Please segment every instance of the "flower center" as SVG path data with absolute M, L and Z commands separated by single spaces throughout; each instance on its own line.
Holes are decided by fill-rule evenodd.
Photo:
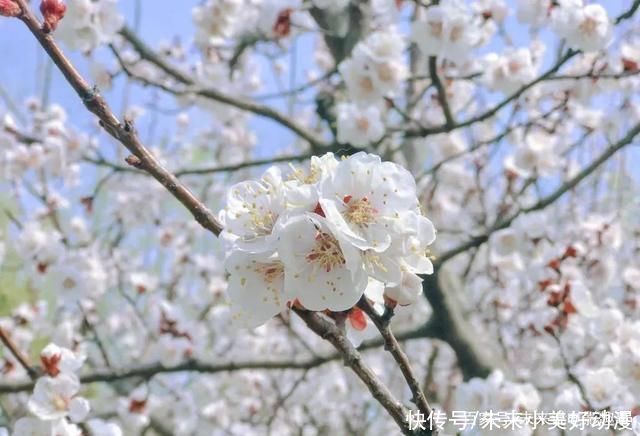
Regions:
M 359 82 L 360 88 L 365 92 L 369 93 L 373 91 L 374 90 L 374 86 L 373 82 L 371 78 L 364 76 Z
M 393 81 L 394 77 L 394 72 L 393 68 L 390 64 L 385 62 L 385 63 L 378 65 L 377 71 L 378 73 L 379 78 L 384 82 L 389 82 Z
M 66 277 L 62 283 L 63 288 L 68 290 L 71 289 L 75 288 L 77 285 L 76 281 L 72 278 L 70 277 Z
M 360 117 L 356 119 L 356 125 L 360 131 L 365 132 L 367 132 L 369 128 L 369 122 L 367 118 L 365 117 Z
M 457 42 L 462 38 L 464 30 L 461 26 L 457 25 L 455 25 L 452 29 L 450 34 L 450 38 L 451 42 Z
M 308 174 L 305 171 L 290 164 L 293 171 L 287 180 L 295 180 L 302 184 L 314 184 L 320 180 L 321 173 L 321 169 L 316 165 L 311 164 Z
M 316 244 L 306 256 L 306 260 L 311 263 L 318 263 L 326 272 L 330 272 L 332 268 L 341 266 L 345 264 L 345 259 L 340 248 L 337 240 L 334 236 L 327 233 L 318 232 L 315 238 L 316 240 Z
M 269 211 L 266 212 L 260 211 L 254 203 L 253 205 L 248 206 L 249 210 L 250 221 L 251 225 L 257 236 L 265 236 L 271 234 L 276 218 L 273 212 Z
M 68 405 L 68 401 L 63 397 L 61 395 L 55 394 L 52 399 L 52 403 L 55 409 L 59 411 L 64 411 L 67 409 Z
M 587 35 L 592 35 L 596 32 L 598 25 L 597 21 L 590 17 L 586 17 L 581 23 L 579 27 L 582 33 L 586 34 Z
M 347 207 L 344 214 L 348 222 L 361 226 L 366 226 L 374 222 L 377 211 L 370 203 L 367 197 L 357 200 L 353 200 L 350 196 L 346 196 L 343 201 Z
M 430 32 L 432 36 L 437 38 L 441 38 L 443 31 L 443 23 L 440 21 L 436 22 L 430 22 L 428 23 L 430 30 Z
M 255 271 L 263 275 L 265 282 L 270 284 L 274 282 L 280 278 L 284 275 L 284 266 L 280 263 L 258 263 L 255 267 Z

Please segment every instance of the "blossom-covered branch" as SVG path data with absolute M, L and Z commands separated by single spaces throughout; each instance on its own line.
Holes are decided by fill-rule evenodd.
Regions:
M 98 117 L 104 130 L 115 139 L 126 147 L 133 155 L 130 164 L 149 173 L 180 201 L 192 214 L 196 220 L 206 229 L 217 235 L 222 229 L 221 225 L 210 210 L 200 202 L 186 186 L 160 164 L 150 151 L 142 144 L 132 123 L 128 121 L 120 122 L 97 89 L 90 86 L 65 56 L 50 34 L 44 31 L 40 23 L 24 0 L 15 0 L 22 10 L 19 17 L 25 24 L 76 92 L 88 110 Z

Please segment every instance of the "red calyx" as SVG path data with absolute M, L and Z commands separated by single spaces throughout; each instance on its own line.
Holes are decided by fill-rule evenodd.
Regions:
M 317 203 L 313 211 L 315 213 L 323 217 L 326 217 L 324 212 L 320 204 L 318 203 Z
M 49 357 L 41 356 L 41 361 L 43 368 L 44 372 L 48 375 L 52 377 L 56 377 L 60 372 L 60 370 L 58 366 L 60 362 L 61 358 L 61 354 L 55 354 Z
M 42 0 L 40 6 L 40 10 L 42 14 L 44 19 L 43 30 L 46 34 L 56 30 L 57 26 L 64 16 L 66 12 L 66 7 L 65 3 L 61 0 Z
M 19 5 L 15 1 L 11 0 L 0 0 L 0 16 L 13 17 L 18 17 L 21 13 L 21 9 Z
M 291 15 L 294 10 L 290 8 L 286 8 L 279 13 L 275 23 L 273 27 L 273 31 L 276 37 L 280 38 L 285 37 L 289 35 L 291 31 Z
M 367 320 L 364 313 L 361 309 L 355 307 L 348 313 L 348 318 L 353 328 L 357 330 L 361 331 L 365 329 L 367 325 Z

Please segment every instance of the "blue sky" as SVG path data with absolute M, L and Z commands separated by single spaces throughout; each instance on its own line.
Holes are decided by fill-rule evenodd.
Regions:
M 42 95 L 45 81 L 43 72 L 48 62 L 44 54 L 28 31 L 18 20 L 2 19 L 0 23 L 0 57 L 3 61 L 0 67 L 0 86 L 5 90 L 20 104 L 24 98 L 33 95 Z M 191 15 L 191 8 L 200 2 L 196 0 L 119 0 L 119 6 L 129 25 L 134 26 L 136 22 L 136 7 L 140 8 L 139 32 L 144 40 L 156 47 L 162 41 L 169 41 L 178 34 L 185 43 L 190 43 L 194 30 Z M 91 119 L 69 87 L 54 68 L 49 90 L 50 101 L 62 104 L 70 114 L 72 124 L 81 128 L 88 127 Z M 256 152 L 256 156 L 268 156 L 291 143 L 292 135 L 272 122 L 255 117 L 251 123 L 259 142 Z M 304 37 L 296 43 L 297 56 L 295 80 L 296 85 L 306 82 L 305 73 L 312 65 L 312 43 L 310 37 Z M 527 45 L 530 36 L 526 28 L 518 24 L 513 12 L 507 19 L 507 28 L 516 45 Z M 124 77 L 117 81 L 113 90 L 104 93 L 118 114 L 122 111 Z M 128 101 L 142 106 L 149 101 L 149 92 L 137 86 L 129 87 L 130 94 Z M 278 91 L 271 68 L 264 62 L 262 76 L 266 87 L 260 94 Z M 611 16 L 615 16 L 629 5 L 631 0 L 609 0 L 600 2 L 609 10 Z M 83 55 L 76 53 L 68 54 L 81 71 L 87 76 L 87 62 Z M 105 48 L 95 53 L 96 58 L 107 60 L 110 65 L 116 61 Z M 284 100 L 270 100 L 268 103 L 286 112 L 290 109 Z M 163 128 L 174 124 L 170 118 L 159 114 Z M 139 121 L 139 130 L 144 133 L 148 115 Z M 199 117 L 194 127 L 199 127 L 198 123 L 211 123 L 211 118 Z M 172 98 L 162 101 L 167 108 L 176 108 Z M 498 44 L 492 44 L 479 51 L 499 50 Z M 289 75 L 285 74 L 283 78 L 285 90 L 289 88 Z M 551 41 L 550 32 L 545 31 L 542 36 L 545 41 Z M 515 0 L 507 2 L 515 10 Z M 547 53 L 552 54 L 554 50 L 550 46 Z

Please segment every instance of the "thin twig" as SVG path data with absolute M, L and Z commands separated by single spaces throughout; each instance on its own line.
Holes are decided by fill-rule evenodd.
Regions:
M 428 402 L 406 354 L 400 346 L 389 326 L 389 322 L 378 315 L 373 307 L 364 295 L 359 302 L 358 307 L 363 310 L 374 323 L 379 331 L 385 343 L 385 348 L 393 357 L 401 371 L 411 391 L 413 396 L 412 400 L 424 416 L 428 417 L 432 415 L 432 409 Z M 436 435 L 438 430 L 432 430 L 431 434 Z
M 298 314 L 309 328 L 324 339 L 330 342 L 343 356 L 345 365 L 350 367 L 358 377 L 365 384 L 372 395 L 385 409 L 394 420 L 405 435 L 412 435 L 413 433 L 409 428 L 406 420 L 407 410 L 393 395 L 369 367 L 365 365 L 360 354 L 336 325 L 322 317 L 320 314 L 301 309 L 294 308 L 293 310 Z
M 446 94 L 446 91 L 442 82 L 439 77 L 437 70 L 437 58 L 434 56 L 430 56 L 428 62 L 430 78 L 437 92 L 438 99 L 445 118 L 445 126 L 449 128 L 453 127 L 456 123 L 451 111 Z
M 519 215 L 528 213 L 546 208 L 552 204 L 566 193 L 574 188 L 603 164 L 606 162 L 617 152 L 634 141 L 635 137 L 640 134 L 640 123 L 637 123 L 622 139 L 606 148 L 593 162 L 583 169 L 572 178 L 560 186 L 550 194 L 531 206 L 517 211 L 509 217 L 498 222 L 484 234 L 476 236 L 454 248 L 440 255 L 434 263 L 434 267 L 438 268 L 445 262 L 455 256 L 466 251 L 471 248 L 479 246 L 486 242 L 494 232 L 508 227 Z
M 217 220 L 214 214 L 196 198 L 192 192 L 164 167 L 160 163 L 156 158 L 140 141 L 133 125 L 129 121 L 120 122 L 104 99 L 95 88 L 91 88 L 55 42 L 50 34 L 44 32 L 39 21 L 33 13 L 26 0 L 16 0 L 22 10 L 20 18 L 29 29 L 59 69 L 67 81 L 82 100 L 87 109 L 100 119 L 100 123 L 106 132 L 123 145 L 133 154 L 134 159 L 130 159 L 130 164 L 149 173 L 177 198 L 192 214 L 196 220 L 206 229 L 217 235 L 221 232 L 222 226 Z
M 235 107 L 273 120 L 292 131 L 310 143 L 316 148 L 326 148 L 331 145 L 313 132 L 302 126 L 290 118 L 271 107 L 230 95 L 213 88 L 193 89 L 185 93 L 192 93 L 202 97 Z M 189 74 L 168 63 L 128 28 L 124 27 L 120 33 L 127 40 L 143 59 L 151 63 L 168 75 L 182 84 L 191 87 L 198 86 Z M 159 87 L 167 92 L 178 93 L 178 91 L 161 84 L 144 79 L 144 83 Z M 121 64 L 126 73 L 138 81 L 143 79 L 133 74 L 119 58 Z M 115 47 L 111 49 L 116 55 Z
M 30 378 L 34 381 L 38 378 L 39 373 L 37 369 L 31 365 L 27 356 L 22 353 L 4 329 L 0 325 L 0 340 L 4 345 L 16 359 L 25 370 L 28 374 Z

